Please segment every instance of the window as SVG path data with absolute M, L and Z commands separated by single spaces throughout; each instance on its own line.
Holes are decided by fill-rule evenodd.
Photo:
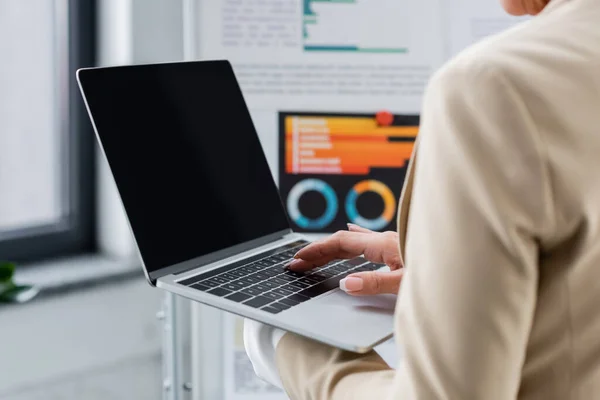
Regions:
M 22 261 L 93 250 L 94 192 L 94 140 L 90 124 L 78 91 L 75 76 L 76 68 L 93 65 L 95 49 L 95 21 L 93 0 L 0 0 L 0 259 Z

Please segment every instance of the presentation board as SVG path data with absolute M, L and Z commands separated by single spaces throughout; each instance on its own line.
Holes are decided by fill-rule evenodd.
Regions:
M 329 233 L 346 227 L 348 221 L 376 230 L 392 230 L 396 228 L 394 218 L 406 170 L 407 153 L 411 153 L 423 95 L 429 78 L 443 63 L 468 45 L 490 34 L 505 29 L 521 19 L 506 17 L 497 0 L 200 0 L 197 5 L 196 59 L 227 59 L 232 62 L 294 229 L 300 232 Z M 383 112 L 391 114 L 396 122 L 409 125 L 388 127 L 376 125 L 376 114 Z M 409 140 L 382 132 L 399 129 L 410 130 Z

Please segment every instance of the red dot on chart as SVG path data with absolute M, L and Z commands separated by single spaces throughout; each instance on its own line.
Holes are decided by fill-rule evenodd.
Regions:
M 393 123 L 394 117 L 392 113 L 387 111 L 380 111 L 376 113 L 376 120 L 379 126 L 389 126 Z

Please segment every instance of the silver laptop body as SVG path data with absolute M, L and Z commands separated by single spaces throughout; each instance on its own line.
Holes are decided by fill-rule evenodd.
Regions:
M 146 277 L 151 285 L 213 307 L 268 324 L 346 350 L 363 353 L 392 337 L 395 295 L 352 297 L 337 288 L 338 280 L 352 272 L 381 268 L 361 258 L 347 261 L 337 260 L 304 276 L 292 276 L 284 267 L 294 253 L 308 242 L 306 238 L 292 231 L 249 113 L 230 63 L 220 60 L 81 69 L 77 73 L 77 79 L 99 143 L 111 169 L 139 252 Z

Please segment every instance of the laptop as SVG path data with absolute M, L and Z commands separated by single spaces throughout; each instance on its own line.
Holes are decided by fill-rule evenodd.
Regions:
M 99 143 L 110 168 L 140 255 L 145 275 L 151 285 L 204 304 L 286 330 L 349 351 L 365 353 L 392 336 L 395 295 L 353 297 L 338 289 L 340 279 L 354 272 L 375 270 L 383 267 L 360 257 L 349 260 L 337 260 L 307 273 L 293 272 L 285 268 L 296 252 L 309 243 L 308 239 L 292 230 L 244 98 L 229 61 L 215 60 L 82 69 L 77 72 L 77 79 Z

